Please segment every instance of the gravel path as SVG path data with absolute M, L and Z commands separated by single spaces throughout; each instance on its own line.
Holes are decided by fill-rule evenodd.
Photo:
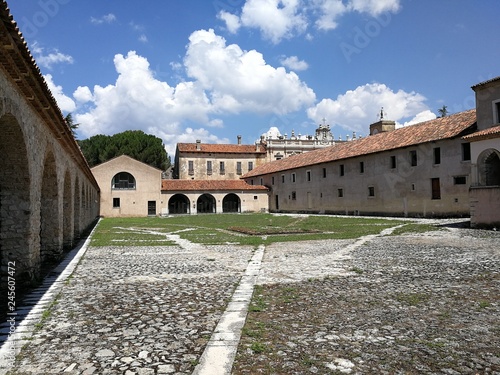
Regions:
M 447 229 L 416 236 L 377 236 L 364 241 L 344 240 L 275 244 L 265 248 L 254 305 L 248 315 L 233 369 L 235 374 L 500 374 L 500 233 L 464 229 Z M 52 311 L 25 347 L 9 374 L 192 374 L 253 253 L 253 248 L 236 246 L 192 246 L 185 242 L 182 246 L 89 248 L 74 274 L 63 288 Z

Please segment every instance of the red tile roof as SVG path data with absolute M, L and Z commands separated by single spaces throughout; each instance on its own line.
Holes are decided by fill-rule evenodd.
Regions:
M 301 154 L 264 164 L 253 169 L 242 177 L 246 178 L 279 172 L 292 169 L 365 155 L 374 153 L 402 148 L 439 140 L 453 138 L 461 135 L 476 123 L 476 113 L 475 108 L 467 111 L 401 128 L 388 132 L 381 133 L 352 141 L 338 144 L 330 147 Z
M 474 90 L 477 88 L 500 80 L 500 76 L 499 76 L 479 83 L 472 86 L 471 88 Z
M 267 187 L 260 185 L 251 185 L 242 180 L 179 180 L 174 179 L 170 180 L 162 180 L 162 191 L 225 191 L 230 190 L 243 191 L 241 190 L 250 191 L 268 191 Z
M 179 152 L 190 153 L 235 153 L 242 154 L 240 153 L 251 154 L 266 154 L 266 150 L 265 145 L 259 144 L 259 149 L 257 152 L 257 145 L 227 144 L 207 144 L 201 143 L 199 144 L 200 150 L 197 150 L 197 143 L 177 143 L 177 149 Z
M 493 127 L 476 132 L 463 137 L 464 140 L 473 141 L 471 142 L 478 141 L 488 139 L 499 138 L 500 136 L 500 125 L 495 125 Z

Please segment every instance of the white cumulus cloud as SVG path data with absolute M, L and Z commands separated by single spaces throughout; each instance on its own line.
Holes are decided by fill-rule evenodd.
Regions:
M 386 117 L 384 118 L 400 122 L 411 117 L 414 117 L 428 110 L 425 102 L 426 98 L 420 94 L 413 92 L 406 92 L 402 90 L 394 91 L 385 85 L 380 83 L 372 83 L 357 87 L 355 90 L 350 90 L 334 99 L 323 99 L 316 106 L 309 108 L 307 112 L 309 117 L 319 124 L 324 117 L 331 125 L 338 125 L 347 130 L 354 131 L 363 134 L 368 134 L 370 124 L 377 121 L 377 116 L 383 106 Z
M 385 12 L 395 13 L 401 9 L 400 0 L 246 0 L 239 14 L 232 14 L 222 10 L 217 17 L 225 22 L 227 28 L 232 34 L 242 27 L 259 29 L 264 38 L 275 44 L 279 43 L 283 39 L 291 38 L 305 33 L 307 39 L 311 39 L 311 34 L 306 32 L 310 24 L 314 24 L 317 29 L 326 31 L 337 28 L 341 16 L 354 12 L 366 14 L 376 17 Z
M 69 97 L 64 94 L 62 86 L 58 86 L 53 82 L 53 78 L 51 74 L 48 74 L 43 76 L 48 87 L 62 112 L 72 112 L 76 109 L 76 105 L 74 101 Z
M 315 99 L 315 93 L 293 72 L 287 73 L 283 67 L 275 68 L 265 62 L 262 54 L 254 50 L 244 52 L 237 44 L 227 45 L 225 39 L 215 34 L 213 30 L 200 30 L 191 34 L 190 41 L 184 62 L 188 75 L 210 93 L 212 103 L 217 111 L 233 113 L 239 113 L 243 111 L 282 114 L 295 111 L 312 104 Z
M 293 56 L 287 57 L 283 56 L 280 61 L 283 66 L 295 71 L 300 71 L 307 70 L 309 66 L 308 65 L 304 60 L 299 60 L 297 56 Z

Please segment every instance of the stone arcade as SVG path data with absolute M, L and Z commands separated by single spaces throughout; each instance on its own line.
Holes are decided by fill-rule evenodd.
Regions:
M 26 43 L 11 15 L 5 1 L 0 2 L 0 150 L 2 157 L 0 164 L 0 207 L 1 293 L 2 299 L 6 298 L 7 263 L 15 262 L 16 286 L 21 287 L 38 277 L 43 263 L 61 258 L 64 249 L 72 247 L 80 236 L 94 221 L 99 214 L 99 188 L 75 140 L 27 47 Z

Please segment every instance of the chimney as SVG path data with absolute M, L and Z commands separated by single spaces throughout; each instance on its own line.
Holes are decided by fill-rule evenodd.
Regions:
M 241 135 L 238 135 L 237 138 L 237 144 L 240 145 L 241 145 Z
M 196 150 L 199 151 L 201 150 L 201 140 L 196 140 Z
M 256 142 L 256 152 L 260 152 L 260 143 Z

